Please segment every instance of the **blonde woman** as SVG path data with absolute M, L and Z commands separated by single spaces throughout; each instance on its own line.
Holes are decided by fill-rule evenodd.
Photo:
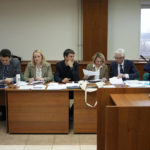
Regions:
M 106 64 L 105 63 L 105 58 L 103 54 L 99 52 L 97 52 L 92 58 L 92 63 L 90 64 L 88 64 L 86 69 L 92 71 L 98 71 L 100 72 L 99 76 L 89 76 L 91 77 L 87 76 L 84 76 L 84 79 L 93 80 L 100 79 L 104 79 L 108 80 L 108 68 Z
M 27 81 L 32 82 L 36 80 L 39 81 L 43 81 L 48 82 L 46 81 L 51 81 L 53 78 L 52 72 L 51 65 L 50 63 L 46 62 L 45 58 L 41 50 L 35 50 L 33 53 L 32 57 L 32 61 L 28 63 L 28 64 L 25 71 L 24 76 L 24 80 Z

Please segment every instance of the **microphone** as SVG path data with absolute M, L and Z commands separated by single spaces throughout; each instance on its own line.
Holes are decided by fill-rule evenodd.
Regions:
M 142 55 L 140 55 L 141 58 L 147 62 L 149 61 Z

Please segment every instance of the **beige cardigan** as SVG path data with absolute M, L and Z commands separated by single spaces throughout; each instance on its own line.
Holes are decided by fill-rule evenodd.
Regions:
M 54 80 L 53 79 L 53 74 L 52 73 L 51 64 L 49 63 L 45 63 L 42 67 L 42 79 L 43 77 L 45 82 L 50 81 Z M 26 68 L 24 75 L 24 79 L 25 81 L 29 81 L 30 78 L 36 78 L 36 66 L 33 66 L 31 62 L 29 62 Z
M 106 78 L 108 81 L 108 69 L 107 65 L 103 64 L 101 68 L 100 69 L 100 74 L 99 79 Z M 88 64 L 87 66 L 87 70 L 95 71 L 95 69 L 94 64 Z M 94 78 L 94 76 L 92 76 L 87 79 L 93 80 Z

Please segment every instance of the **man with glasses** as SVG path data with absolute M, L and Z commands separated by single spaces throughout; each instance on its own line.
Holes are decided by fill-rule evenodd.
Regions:
M 132 61 L 125 59 L 125 53 L 124 49 L 117 49 L 114 53 L 115 62 L 111 63 L 110 68 L 110 77 L 118 76 L 116 77 L 121 78 L 124 80 L 131 80 L 138 79 L 139 77 L 139 73 L 134 64 Z

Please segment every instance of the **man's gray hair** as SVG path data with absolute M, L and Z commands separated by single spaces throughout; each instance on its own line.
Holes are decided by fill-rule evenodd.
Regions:
M 125 57 L 125 50 L 121 48 L 120 48 L 116 50 L 115 49 L 114 56 L 116 54 L 120 54 L 122 56 L 120 57 Z

